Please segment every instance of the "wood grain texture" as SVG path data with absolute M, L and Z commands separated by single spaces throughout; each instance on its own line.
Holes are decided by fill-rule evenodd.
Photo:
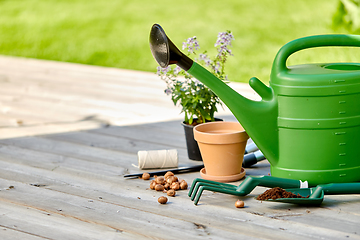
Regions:
M 188 197 L 186 190 L 180 191 L 164 205 L 159 205 L 156 199 L 164 194 L 149 189 L 149 182 L 141 179 L 124 179 L 124 174 L 142 172 L 132 165 L 137 163 L 137 151 L 144 150 L 177 149 L 179 154 L 179 166 L 187 166 L 200 164 L 187 158 L 185 141 L 178 107 L 174 107 L 168 97 L 163 92 L 164 85 L 155 74 L 134 71 L 12 57 L 0 57 L 0 239 L 216 239 L 360 239 L 360 195 L 326 196 L 321 207 L 301 207 L 288 204 L 261 202 L 253 198 L 267 189 L 259 186 L 247 196 L 240 197 L 205 191 L 197 207 Z M 246 170 L 248 175 L 269 175 L 269 162 L 263 161 Z M 247 85 L 231 83 L 235 89 L 250 98 L 257 98 Z M 195 172 L 178 175 L 190 184 L 200 174 Z M 217 115 L 228 121 L 236 120 L 226 108 Z M 240 198 L 245 202 L 245 209 L 236 209 L 233 203 Z M 238 185 L 241 181 L 232 183 Z

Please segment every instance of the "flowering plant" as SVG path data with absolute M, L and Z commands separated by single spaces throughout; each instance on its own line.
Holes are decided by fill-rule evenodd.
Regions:
M 192 78 L 189 74 L 177 66 L 174 69 L 169 66 L 165 68 L 157 67 L 157 73 L 160 78 L 166 82 L 167 86 L 165 93 L 171 96 L 174 105 L 180 104 L 185 115 L 185 124 L 194 125 L 208 121 L 214 121 L 214 113 L 217 112 L 217 104 L 221 104 L 220 99 L 207 87 L 197 80 Z M 206 51 L 196 57 L 195 60 L 210 70 L 215 76 L 224 81 L 228 81 L 227 77 L 224 70 L 228 56 L 232 56 L 231 48 L 231 41 L 235 39 L 230 31 L 219 33 L 215 45 L 217 52 L 216 56 L 212 59 L 208 56 Z M 196 51 L 200 48 L 197 38 L 195 36 L 187 39 L 183 44 L 182 48 L 187 51 L 187 56 L 197 55 Z

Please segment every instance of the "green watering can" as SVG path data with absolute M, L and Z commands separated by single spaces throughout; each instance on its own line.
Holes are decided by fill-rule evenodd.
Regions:
M 317 47 L 330 46 L 347 46 L 360 47 L 360 36 L 354 35 L 322 35 L 305 37 L 290 42 L 282 47 L 275 58 L 271 72 L 270 87 L 268 87 L 255 77 L 250 79 L 249 84 L 261 97 L 262 101 L 255 101 L 247 99 L 235 91 L 204 68 L 183 54 L 169 39 L 159 24 L 152 25 L 150 36 L 150 47 L 154 57 L 161 67 L 165 67 L 171 64 L 176 64 L 210 88 L 229 108 L 270 163 L 272 176 L 308 181 L 311 186 L 321 184 L 335 182 L 347 182 L 360 181 L 360 63 L 338 63 L 308 64 L 292 66 L 287 66 L 286 61 L 290 55 L 300 50 Z

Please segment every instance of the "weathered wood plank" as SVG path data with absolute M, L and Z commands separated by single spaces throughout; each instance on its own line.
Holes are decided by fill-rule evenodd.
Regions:
M 31 233 L 24 232 L 21 230 L 17 230 L 17 225 L 15 225 L 8 227 L 4 225 L 0 225 L 1 235 L 2 240 L 6 240 L 23 239 L 36 240 L 40 240 L 49 239 L 39 236 L 37 236 Z M 6 218 L 4 217 L 3 217 L 4 219 Z M 5 221 L 7 221 L 6 219 Z
M 360 195 L 326 196 L 321 207 L 302 207 L 286 204 L 259 202 L 253 198 L 266 189 L 258 186 L 249 196 L 240 197 L 205 191 L 198 206 L 194 206 L 187 196 L 187 191 L 181 191 L 165 205 L 159 205 L 156 198 L 165 194 L 149 190 L 149 182 L 138 179 L 123 179 L 125 173 L 142 172 L 131 164 L 137 164 L 137 151 L 176 148 L 179 152 L 180 165 L 194 165 L 199 163 L 187 158 L 179 108 L 173 106 L 168 96 L 163 93 L 164 84 L 155 74 L 119 69 L 0 56 L 0 234 L 2 239 L 139 239 L 147 238 L 166 239 L 269 239 L 359 239 Z M 269 163 L 264 161 L 251 168 L 246 168 L 247 175 L 263 175 L 269 173 Z M 246 84 L 230 84 L 250 98 L 256 99 L 257 95 Z M 178 175 L 190 184 L 192 180 L 200 176 L 198 172 Z M 226 108 L 217 115 L 228 121 L 236 120 Z M 245 201 L 246 208 L 236 209 L 233 203 L 239 198 Z
M 44 168 L 50 171 L 53 171 L 59 168 L 63 168 L 73 172 L 74 173 L 81 174 L 82 172 L 108 176 L 117 176 L 124 173 L 126 170 L 119 164 L 118 166 L 114 165 L 113 166 L 105 164 L 100 161 L 96 162 L 90 162 L 86 160 L 54 154 L 53 153 L 39 152 L 31 150 L 23 149 L 13 146 L 7 147 L 0 147 L 1 153 L 0 159 L 11 163 L 15 163 L 27 165 L 28 163 L 31 167 L 40 168 Z M 18 159 L 15 155 L 19 155 Z M 91 164 L 91 167 L 88 165 Z
M 141 196 L 140 198 L 144 200 L 144 199 L 148 199 L 148 201 L 155 201 L 154 197 L 145 196 L 145 198 L 143 194 L 141 188 L 137 187 L 139 186 L 145 189 L 145 185 L 144 181 L 136 181 L 138 180 L 132 181 L 127 180 L 129 181 L 124 180 L 126 181 L 126 185 L 128 190 L 124 192 L 126 193 L 121 194 L 121 193 L 124 189 L 119 186 L 125 186 L 121 183 L 118 187 L 120 191 L 116 191 L 116 187 L 115 189 L 113 184 L 110 188 L 121 195 L 122 202 L 124 202 L 124 197 L 132 199 L 131 198 L 135 199 L 139 196 Z M 62 184 L 61 183 L 60 187 L 69 185 L 70 186 L 77 186 L 77 188 L 72 190 L 67 188 L 65 192 L 69 193 L 74 192 L 73 194 L 75 194 L 85 190 L 85 193 L 89 187 L 82 186 L 77 185 L 80 183 L 76 182 L 70 183 L 70 181 L 76 180 L 71 178 L 71 173 L 67 176 L 70 176 L 69 180 L 68 178 L 69 183 L 64 185 Z M 98 194 L 100 193 L 98 189 L 103 189 L 104 191 L 101 195 L 103 199 L 107 199 L 111 198 L 111 193 L 109 197 L 109 195 L 110 189 L 109 189 L 105 187 L 104 189 L 105 183 L 103 181 L 102 185 L 98 186 L 95 184 L 90 184 L 89 186 L 94 188 L 97 190 L 92 190 L 95 191 L 97 195 L 91 197 L 93 198 L 97 198 L 95 197 L 100 195 Z M 209 206 L 211 207 L 218 206 L 221 201 L 223 205 L 224 203 L 224 197 L 219 196 L 219 194 L 215 194 L 218 196 L 216 198 L 212 197 L 212 203 L 211 201 Z M 259 209 L 256 209 L 255 212 L 251 212 L 251 214 L 262 216 L 267 214 L 264 213 L 269 212 L 269 209 L 262 209 L 264 212 L 259 211 Z M 285 209 L 287 213 L 288 211 L 288 207 L 290 206 L 285 206 L 285 208 L 279 211 L 281 212 L 280 216 L 273 213 L 269 216 L 271 219 L 276 218 L 280 218 L 283 216 L 281 211 Z M 231 210 L 230 206 L 234 203 L 236 197 L 234 198 L 235 197 L 230 196 L 228 201 L 227 199 L 226 202 L 226 206 Z M 209 202 L 206 201 L 206 197 L 203 197 L 203 201 L 206 203 L 199 206 L 200 207 L 208 206 Z M 295 213 L 291 213 L 293 217 L 299 218 L 299 214 Z M 51 176 L 57 172 L 58 172 L 58 169 L 55 170 L 48 174 Z M 65 174 L 63 173 L 64 168 L 59 168 L 60 172 L 61 175 Z M 348 222 L 344 222 L 346 226 L 350 226 L 352 225 Z M 309 219 L 304 220 L 304 224 L 305 223 L 309 224 Z M 54 179 L 58 179 L 59 176 L 54 175 Z M 45 176 L 42 174 L 36 174 L 39 176 Z M 46 165 L 41 165 L 42 168 L 46 167 Z M 117 196 L 114 198 L 119 199 L 120 196 Z M 187 204 L 192 204 L 189 200 Z M 28 162 L 32 164 L 33 160 Z M 285 217 L 290 215 L 286 213 Z M 249 195 L 248 199 L 252 200 Z M 134 200 L 130 200 L 129 204 L 133 201 Z M 41 166 L 34 166 L 38 168 Z M 129 206 L 128 203 L 124 205 Z M 90 169 L 91 168 L 89 164 L 89 171 Z M 110 179 L 105 180 L 108 182 L 109 180 Z M 175 209 L 171 210 L 175 212 Z M 338 237 L 341 235 L 335 235 Z M 270 207 L 272 206 L 270 202 Z M 254 211 L 250 209 L 249 207 L 249 210 Z M 30 171 L 28 172 L 32 172 L 34 171 Z M 54 186 L 49 185 L 52 187 Z M 19 173 L 19 171 L 16 172 Z M 85 181 L 86 183 L 86 178 Z M 185 198 L 186 200 L 186 195 Z
M 20 139 L 14 139 L 0 140 L 1 146 L 0 151 L 5 157 L 7 153 L 13 153 L 9 156 L 13 157 L 22 152 L 23 152 L 23 155 L 31 154 L 30 151 L 37 153 L 40 158 L 42 153 L 55 154 L 57 156 L 78 158 L 79 159 L 84 159 L 90 162 L 100 162 L 106 164 L 115 166 L 120 164 L 118 163 L 128 164 L 135 163 L 137 156 L 134 154 L 125 153 L 106 149 L 98 148 L 71 143 L 43 138 L 37 137 L 27 137 Z
M 64 182 L 66 175 L 63 171 L 57 171 L 49 172 L 49 174 L 39 173 L 32 177 L 43 179 L 43 176 L 52 177 L 54 182 L 45 187 L 68 194 L 73 194 L 92 199 L 99 199 L 100 195 L 104 201 L 112 201 L 118 204 L 120 200 L 122 206 L 126 206 L 132 208 L 131 205 L 135 203 L 139 209 L 140 208 L 146 206 L 146 212 L 148 212 L 153 207 L 157 209 L 156 197 L 153 196 L 159 194 L 155 192 L 149 195 L 146 190 L 148 183 L 142 180 L 120 180 L 119 185 L 114 182 L 109 186 L 109 178 L 104 181 L 97 181 L 87 185 L 86 178 L 79 182 L 76 178 L 72 178 L 71 175 L 67 175 L 68 183 Z M 227 219 L 230 221 L 240 224 L 243 222 L 248 222 L 254 224 L 247 218 L 242 218 L 233 206 L 236 197 L 230 196 L 223 197 L 222 194 L 213 194 L 210 203 L 206 197 L 204 197 L 200 206 L 196 207 L 187 199 L 186 193 L 182 193 L 172 201 L 180 199 L 181 197 L 180 206 L 170 204 L 172 207 L 168 209 L 169 213 L 176 214 L 177 218 L 184 210 L 183 207 L 184 205 L 191 208 L 185 217 L 193 219 L 199 218 L 196 223 L 202 225 L 201 219 L 207 219 L 211 216 L 204 216 L 204 207 L 208 215 L 211 215 L 214 211 L 218 213 L 218 219 Z M 298 209 L 290 215 L 289 206 L 287 206 L 283 209 L 277 210 L 277 216 L 272 210 L 272 215 L 269 214 L 269 209 L 264 208 L 262 213 L 258 208 L 253 210 L 254 204 L 259 204 L 263 205 L 264 203 L 255 202 L 250 195 L 244 199 L 249 207 L 246 212 L 248 212 L 252 215 L 269 218 L 270 220 L 275 219 L 281 219 L 284 209 L 286 213 L 285 217 L 291 216 L 297 218 L 301 217 L 303 215 L 309 215 L 306 211 L 306 209 Z M 290 221 L 286 220 L 277 230 L 284 229 L 293 231 L 293 229 L 286 229 Z M 300 233 L 300 236 L 304 235 L 308 237 L 312 236 L 308 228 L 303 226 L 307 233 Z M 332 232 L 331 234 L 335 234 L 333 238 L 327 238 L 330 239 L 340 239 L 342 233 L 336 233 Z M 13 185 L 18 189 L 18 183 L 10 182 L 5 186 Z M 38 201 L 27 197 L 25 197 L 29 202 Z M 29 171 L 24 168 L 23 173 L 29 172 L 29 176 L 33 171 Z M 56 184 L 57 179 L 62 179 L 61 184 Z M 304 220 L 304 224 L 309 224 L 309 219 Z M 347 226 L 351 225 L 350 222 L 342 222 Z M 19 169 L 15 169 L 16 173 L 20 173 Z M 217 226 L 222 226 L 222 224 L 214 223 Z M 265 223 L 267 227 L 271 223 Z M 88 195 L 90 190 L 92 196 Z M 219 208 L 220 205 L 225 205 L 225 209 L 224 206 Z M 292 236 L 296 238 L 297 233 Z M 144 203 L 138 200 L 147 201 Z M 205 222 L 203 226 L 208 226 Z M 34 182 L 38 182 L 33 179 L 31 180 Z M 14 199 L 18 199 L 19 197 L 14 197 Z M 263 218 L 260 222 L 265 221 Z M 125 185 L 127 189 L 123 189 Z M 20 193 L 24 193 L 22 189 Z M 312 209 L 310 213 L 314 213 Z M 257 222 L 257 224 L 265 224 Z M 324 234 L 321 230 L 320 234 Z M 136 204 L 137 199 L 139 204 Z M 121 184 L 122 181 L 126 183 Z M 13 164 L 9 166 L 14 166 Z M 44 194 L 39 195 L 44 196 Z
M 57 210 L 62 215 L 70 215 L 77 219 L 90 219 L 97 224 L 109 224 L 113 229 L 124 224 L 131 224 L 125 228 L 127 229 L 135 227 L 133 221 L 140 222 L 140 225 L 146 228 L 147 223 L 141 223 L 142 219 L 137 219 L 147 215 L 148 222 L 152 222 L 152 227 L 159 221 L 172 225 L 172 219 L 161 219 L 165 216 L 173 216 L 177 219 L 191 219 L 192 224 L 205 230 L 206 235 L 216 237 L 219 230 L 223 230 L 237 233 L 236 238 L 242 235 L 254 237 L 263 237 L 270 233 L 275 236 L 281 239 L 285 239 L 291 236 L 296 239 L 301 239 L 324 236 L 328 239 L 340 239 L 350 236 L 354 237 L 354 234 L 346 235 L 343 228 L 337 231 L 321 228 L 311 225 L 311 220 L 314 216 L 313 210 L 309 211 L 303 208 L 297 209 L 290 214 L 290 210 L 286 209 L 286 213 L 287 221 L 281 220 L 282 212 L 268 216 L 258 211 L 260 209 L 252 210 L 250 202 L 256 201 L 249 197 L 249 209 L 244 211 L 238 210 L 229 206 L 230 202 L 233 204 L 235 200 L 223 202 L 224 198 L 219 194 L 215 194 L 221 198 L 224 206 L 214 205 L 202 205 L 195 207 L 190 201 L 186 201 L 186 193 L 180 193 L 180 196 L 172 199 L 170 204 L 160 210 L 161 206 L 156 203 L 156 197 L 160 195 L 155 192 L 150 197 L 142 187 L 145 181 L 139 180 L 136 184 L 141 186 L 136 188 L 131 184 L 127 186 L 127 190 L 123 193 L 115 190 L 122 187 L 113 188 L 113 192 L 106 190 L 103 192 L 97 189 L 96 183 L 92 191 L 76 184 L 77 188 L 69 189 L 68 185 L 54 186 L 49 186 L 44 189 L 34 187 L 30 189 L 30 187 L 14 182 L 1 181 L 16 187 L 5 192 L 15 194 L 18 190 L 22 194 L 10 199 L 16 199 L 16 204 L 25 205 L 27 201 L 31 202 L 33 207 L 54 214 Z M 110 223 L 106 218 L 113 219 L 112 215 L 115 211 L 121 214 L 121 219 L 117 219 L 116 223 Z M 291 217 L 298 218 L 303 216 L 308 217 L 302 224 L 293 223 Z M 79 195 L 80 199 L 74 201 L 74 196 L 56 196 L 60 193 Z M 182 224 L 178 222 L 171 228 L 173 233 L 176 233 L 177 228 L 183 228 Z M 350 220 L 341 222 L 344 226 L 355 225 Z M 108 208 L 100 207 L 96 207 L 95 202 L 106 204 Z M 106 212 L 101 213 L 107 217 L 98 217 L 100 211 L 104 211 L 106 208 Z M 266 229 L 265 234 L 258 232 L 259 228 Z M 215 210 L 217 216 L 214 220 L 211 216 Z M 285 231 L 280 236 L 276 236 L 280 231 Z M 53 190 L 57 189 L 56 192 L 47 193 L 49 190 Z M 45 199 L 56 199 L 49 203 Z M 147 212 L 139 215 L 136 211 Z M 228 233 L 229 239 L 235 237 Z M 125 217 L 127 223 L 121 223 Z M 90 208 L 90 213 L 85 210 Z M 40 199 L 35 196 L 42 196 Z M 264 204 L 256 202 L 254 204 Z M 93 216 L 94 211 L 97 216 Z M 91 217 L 86 215 L 91 213 Z M 166 228 L 161 230 L 166 232 Z M 193 236 L 198 234 L 192 233 Z M 192 229 L 184 229 L 188 231 Z
M 151 142 L 151 140 L 145 140 L 147 139 L 141 141 L 136 139 L 115 137 L 114 136 L 97 134 L 86 132 L 79 132 L 75 133 L 71 132 L 65 133 L 48 136 L 48 138 L 76 143 L 94 147 L 113 150 L 126 152 L 131 153 L 136 153 L 140 150 L 147 150 L 170 149 L 175 147 L 171 142 L 167 144 L 163 143 L 160 144 Z
M 135 71 L 65 63 L 18 58 L 0 56 L 0 108 L 2 112 L 4 128 L 0 129 L 0 136 L 4 138 L 8 137 L 25 136 L 44 133 L 88 129 L 99 124 L 129 125 L 171 120 L 182 118 L 179 107 L 174 107 L 168 96 L 163 93 L 164 84 L 155 74 Z M 240 89 L 252 98 L 254 93 L 247 84 L 230 84 Z M 220 113 L 230 114 L 229 109 L 220 109 Z M 41 121 L 46 125 L 42 128 L 38 126 Z
M 151 115 L 158 112 L 163 109 L 161 106 L 154 104 L 147 107 L 142 107 L 144 104 L 137 102 L 130 102 L 126 103 L 123 99 L 118 102 L 101 101 L 101 99 L 89 101 L 90 100 L 84 101 L 82 96 L 77 96 L 76 98 L 66 101 L 61 101 L 46 99 L 29 98 L 29 97 L 13 100 L 2 100 L 2 104 L 6 106 L 12 106 L 5 110 L 7 114 L 20 112 L 28 115 L 43 116 L 57 122 L 66 119 L 69 121 L 73 121 L 82 119 L 85 117 L 98 117 L 98 118 L 114 120 L 123 118 L 126 114 L 126 118 L 133 119 L 134 122 L 138 121 L 137 119 L 147 115 Z
M 59 214 L 39 208 L 34 208 L 30 206 L 3 201 L 0 207 L 0 220 L 2 223 L 2 227 L 12 233 L 8 233 L 9 239 L 75 239 L 113 239 L 136 238 L 144 239 L 141 235 L 122 231 L 102 224 L 95 224 L 90 221 L 84 221 L 76 218 L 68 217 L 64 214 Z M 1 237 L 3 240 L 8 238 L 4 237 L 2 232 Z M 20 238 L 15 238 L 18 234 Z M 57 210 L 60 212 L 61 208 Z
M 18 82 L 14 81 L 4 84 L 0 92 L 3 97 L 9 97 L 13 96 L 18 101 L 25 97 L 36 100 L 42 100 L 45 98 L 55 102 L 65 102 L 63 101 L 72 102 L 77 105 L 86 104 L 96 106 L 102 106 L 108 108 L 121 106 L 126 103 L 128 104 L 143 103 L 150 100 L 154 105 L 163 106 L 167 106 L 171 105 L 171 101 L 165 97 L 162 91 L 157 88 L 147 88 L 139 85 L 134 93 L 130 87 L 121 87 L 121 89 L 117 89 L 113 87 L 104 87 L 96 85 L 92 86 L 78 86 L 70 83 L 59 86 L 58 82 L 51 84 L 47 82 L 41 83 L 34 83 L 32 79 L 29 80 L 31 84 L 27 83 L 28 84 L 23 83 L 23 79 L 19 79 Z M 122 85 L 121 79 L 117 85 Z M 10 91 L 12 96 L 6 96 Z
M 199 235 L 210 235 L 216 238 L 220 238 L 224 234 L 228 235 L 230 239 L 240 235 L 225 231 L 216 227 L 211 226 L 204 231 L 191 221 L 181 220 L 176 217 L 166 216 L 163 212 L 162 208 L 166 208 L 171 205 L 161 206 L 156 203 L 156 212 L 149 212 L 145 210 L 149 216 L 145 218 L 142 217 L 143 213 L 143 209 L 130 208 L 123 205 L 123 203 L 117 204 L 111 204 L 101 199 L 91 199 L 65 194 L 58 192 L 40 188 L 30 188 L 17 183 L 15 188 L 11 191 L 7 191 L 5 195 L 12 195 L 16 196 L 16 203 L 11 203 L 26 207 L 34 208 L 50 214 L 50 217 L 54 215 L 60 215 L 67 218 L 79 220 L 83 222 L 89 222 L 93 225 L 107 226 L 122 232 L 128 232 L 132 234 L 138 233 L 141 236 L 162 238 L 166 239 L 172 236 L 180 236 L 190 238 Z M 30 199 L 32 203 L 30 207 L 26 204 Z M 143 206 L 148 203 L 144 202 L 140 205 Z M 7 184 L 15 184 L 12 181 Z M 21 190 L 21 194 L 15 193 Z M 52 198 L 52 202 L 47 200 Z M 54 224 L 49 224 L 51 228 Z
M 39 125 L 31 126 L 26 126 L 10 127 L 0 128 L 0 139 L 17 138 L 15 137 L 32 136 L 42 134 L 60 133 L 80 130 L 91 129 L 95 128 L 102 127 L 103 124 L 96 121 L 89 121 L 83 120 L 85 121 L 80 121 L 60 123 L 46 123 Z
M 102 82 L 108 82 L 114 84 L 112 87 L 119 87 L 118 82 L 120 78 L 122 82 L 121 88 L 124 85 L 140 86 L 142 85 L 146 88 L 151 86 L 160 89 L 164 89 L 164 83 L 156 76 L 155 71 L 152 73 L 103 67 L 59 62 L 51 61 L 46 61 L 14 57 L 4 57 L 0 56 L 0 77 L 2 74 L 2 80 L 4 81 L 8 80 L 9 76 L 20 76 L 24 78 L 28 77 L 32 78 L 38 75 L 47 77 L 43 80 L 47 82 L 52 79 L 57 80 L 62 83 L 73 83 L 75 78 L 77 79 L 76 83 L 79 83 L 85 86 L 88 83 L 93 81 L 97 83 Z M 257 94 L 246 84 L 230 83 L 230 86 L 239 91 L 246 96 L 250 98 L 258 98 Z M 132 90 L 133 93 L 137 91 Z M 99 81 L 100 78 L 103 81 Z

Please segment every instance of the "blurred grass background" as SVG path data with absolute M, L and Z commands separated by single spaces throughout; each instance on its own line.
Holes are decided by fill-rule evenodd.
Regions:
M 197 36 L 202 50 L 208 50 L 210 54 L 215 52 L 214 44 L 219 31 L 231 30 L 236 38 L 233 44 L 234 57 L 230 58 L 226 69 L 230 80 L 247 82 L 250 77 L 255 76 L 268 83 L 273 59 L 281 46 L 294 39 L 310 35 L 334 33 L 331 24 L 333 15 L 336 10 L 338 0 L 263 0 L 259 1 L 239 0 L 199 0 L 195 1 L 187 0 L 178 1 L 140 0 L 136 1 L 114 0 L 46 0 L 0 0 L 0 54 L 113 67 L 155 72 L 157 65 L 150 52 L 148 41 L 150 29 L 153 23 L 159 23 L 174 43 L 181 49 L 182 42 L 188 37 Z M 357 49 L 333 48 L 335 49 L 322 48 L 302 51 L 289 58 L 289 65 L 301 63 L 355 61 L 360 52 L 354 53 Z

